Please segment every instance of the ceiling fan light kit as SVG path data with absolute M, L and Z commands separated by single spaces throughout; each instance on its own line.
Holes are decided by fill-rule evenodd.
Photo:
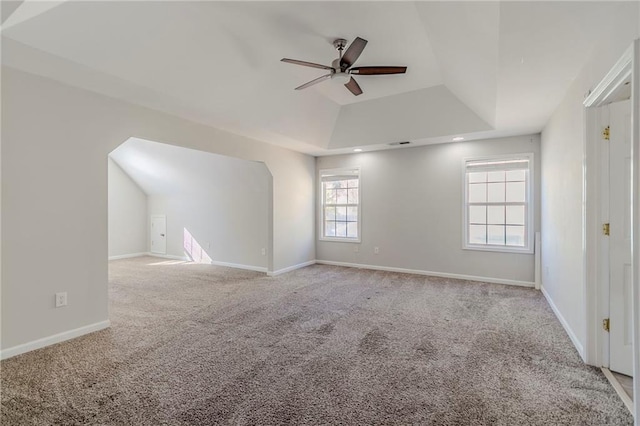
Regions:
M 399 66 L 373 66 L 353 67 L 353 65 L 359 57 L 366 46 L 368 41 L 357 36 L 344 53 L 343 52 L 347 44 L 347 40 L 340 38 L 334 40 L 333 45 L 338 52 L 339 57 L 333 61 L 331 66 L 324 65 L 310 62 L 284 58 L 280 60 L 283 62 L 330 71 L 330 73 L 324 75 L 295 88 L 295 90 L 301 90 L 329 79 L 343 84 L 353 95 L 357 96 L 364 93 L 352 75 L 379 75 L 402 74 L 406 72 L 407 67 Z

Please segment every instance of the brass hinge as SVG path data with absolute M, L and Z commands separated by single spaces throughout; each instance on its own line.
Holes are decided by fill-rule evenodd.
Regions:
M 609 236 L 610 234 L 610 224 L 608 223 L 604 223 L 602 227 L 602 231 L 605 236 Z
M 603 129 L 602 134 L 602 138 L 605 140 L 610 140 L 610 126 L 607 126 L 607 127 Z
M 610 320 L 609 318 L 605 318 L 604 320 L 603 318 L 603 329 L 608 332 L 610 331 Z

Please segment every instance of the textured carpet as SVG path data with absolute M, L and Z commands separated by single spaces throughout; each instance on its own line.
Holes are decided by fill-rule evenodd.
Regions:
M 491 284 L 317 265 L 272 278 L 256 273 L 220 267 L 169 262 L 147 257 L 110 262 L 110 329 L 2 361 L 2 424 L 127 425 L 288 424 L 546 425 L 631 425 L 633 419 L 599 370 L 584 365 L 540 293 L 530 289 Z

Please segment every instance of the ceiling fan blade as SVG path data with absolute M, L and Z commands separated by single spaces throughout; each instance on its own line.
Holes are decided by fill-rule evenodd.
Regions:
M 351 74 L 362 75 L 380 75 L 397 74 L 401 74 L 406 73 L 407 67 L 399 66 L 365 66 L 361 67 L 355 67 L 350 69 L 349 71 Z
M 320 64 L 303 61 L 285 58 L 281 59 L 282 62 L 284 62 L 298 65 L 316 68 L 328 70 L 334 70 L 331 67 Z
M 310 81 L 302 85 L 295 88 L 295 90 L 301 90 L 321 82 L 325 80 L 330 78 L 332 74 L 330 73 Z
M 351 67 L 359 57 L 364 49 L 368 42 L 368 41 L 357 36 L 356 38 L 350 45 L 345 52 L 340 61 L 340 65 L 342 70 Z
M 363 93 L 362 89 L 361 88 L 353 77 L 351 77 L 348 83 L 345 84 L 345 87 L 350 91 L 356 96 L 357 96 Z

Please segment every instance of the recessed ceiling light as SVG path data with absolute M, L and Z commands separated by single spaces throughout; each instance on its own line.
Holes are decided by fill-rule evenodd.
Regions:
M 455 137 L 451 140 L 454 141 L 460 141 L 464 140 L 464 137 L 458 136 L 459 137 Z
M 360 148 L 356 148 L 352 151 L 357 152 L 362 152 L 362 149 Z

